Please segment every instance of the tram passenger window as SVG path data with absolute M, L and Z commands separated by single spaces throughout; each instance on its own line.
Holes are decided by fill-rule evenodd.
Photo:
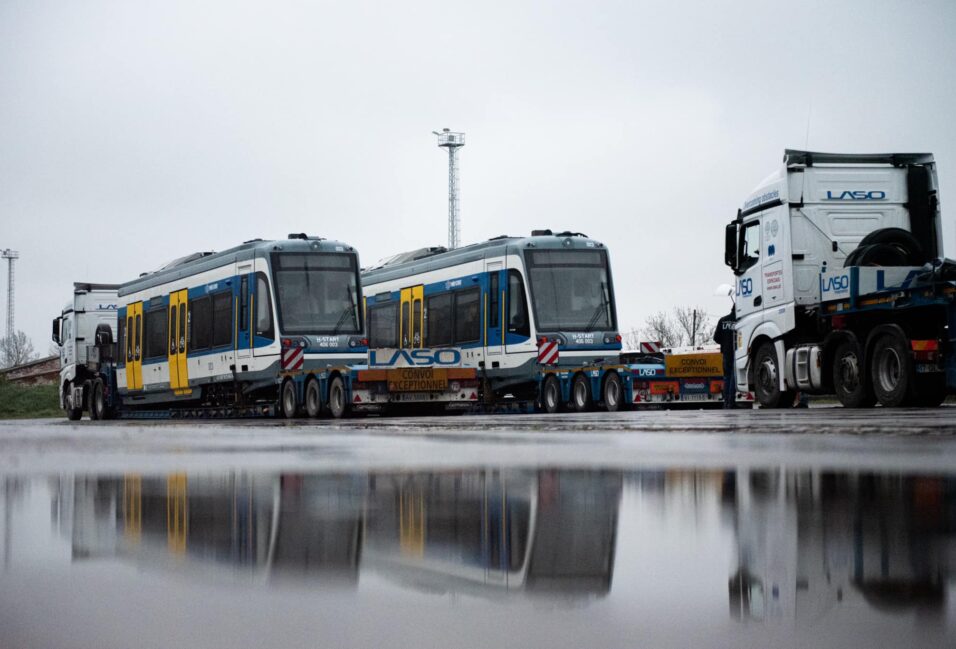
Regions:
M 456 293 L 455 298 L 455 343 L 464 343 L 478 341 L 480 337 L 480 290 L 476 288 Z
M 453 344 L 453 296 L 449 293 L 429 297 L 426 304 L 427 320 L 426 345 L 430 347 Z
M 142 323 L 142 317 L 140 313 L 135 316 L 135 323 L 134 327 L 135 335 L 135 340 L 133 350 L 133 359 L 139 361 L 142 357 L 142 349 L 141 345 L 143 328 Z
M 369 346 L 373 348 L 398 348 L 398 302 L 384 305 L 373 305 L 368 310 Z
M 129 362 L 133 361 L 133 349 L 135 330 L 132 317 L 127 317 L 127 328 L 129 331 L 126 343 L 126 360 Z
M 211 346 L 212 334 L 212 305 L 211 298 L 207 297 L 203 297 L 189 302 L 188 306 L 189 310 L 189 331 L 190 349 L 195 350 L 200 350 L 207 349 Z
M 488 327 L 494 328 L 500 325 L 499 318 L 500 320 L 499 307 L 500 300 L 499 277 L 499 271 L 493 271 L 490 278 L 489 297 L 489 318 Z
M 177 330 L 176 328 L 178 320 L 177 314 L 179 307 L 175 305 L 171 305 L 169 308 L 169 316 L 168 320 L 169 326 L 168 333 L 169 331 L 169 355 L 175 355 L 177 352 Z
M 213 328 L 212 343 L 213 347 L 228 345 L 232 343 L 232 331 L 233 327 L 232 312 L 232 293 L 224 292 L 213 295 Z
M 271 300 L 268 281 L 264 273 L 260 272 L 257 275 L 257 283 L 255 303 L 256 313 L 256 335 L 268 338 L 274 338 Z
M 151 359 L 167 356 L 167 316 L 166 309 L 161 308 L 148 311 L 145 318 L 145 329 L 144 336 L 146 344 L 144 358 Z
M 528 317 L 527 302 L 524 288 L 524 284 L 520 274 L 515 270 L 509 270 L 508 277 L 508 286 L 509 290 L 508 303 L 508 332 L 530 337 L 530 327 Z

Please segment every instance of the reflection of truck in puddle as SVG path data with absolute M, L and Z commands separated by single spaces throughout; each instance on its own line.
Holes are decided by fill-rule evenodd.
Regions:
M 128 475 L 113 479 L 78 479 L 73 486 L 73 557 L 118 555 L 170 570 L 188 569 L 192 574 L 229 565 L 240 572 L 265 578 L 331 576 L 355 582 L 361 569 L 381 572 L 424 587 L 458 590 L 479 585 L 504 588 L 604 594 L 610 589 L 621 482 L 620 474 L 577 471 L 497 471 L 477 470 L 440 473 L 188 476 L 180 473 L 163 476 Z

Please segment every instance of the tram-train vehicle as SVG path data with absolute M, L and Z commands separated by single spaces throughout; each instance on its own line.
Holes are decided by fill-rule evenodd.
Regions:
M 366 358 L 359 263 L 356 250 L 347 244 L 294 233 L 287 240 L 265 241 L 257 239 L 218 253 L 197 253 L 174 261 L 158 270 L 121 285 L 75 285 L 74 300 L 53 323 L 53 338 L 61 347 L 61 403 L 70 419 L 79 419 L 85 407 L 95 419 L 121 412 L 167 411 L 205 413 L 219 408 L 224 415 L 271 414 L 296 415 L 303 406 L 310 417 L 344 404 L 348 369 Z M 115 308 L 115 320 L 103 315 Z
M 460 367 L 475 369 L 485 400 L 506 398 L 536 399 L 544 386 L 560 394 L 562 370 L 617 363 L 621 346 L 609 258 L 605 245 L 580 233 L 537 230 L 528 237 L 499 237 L 453 250 L 427 248 L 396 256 L 363 272 L 362 278 L 366 299 L 370 354 L 379 350 L 411 350 L 404 354 L 414 361 L 415 350 L 460 349 Z M 594 381 L 569 377 L 578 381 L 582 406 L 603 400 L 603 384 L 610 379 L 617 400 L 621 395 L 621 375 L 601 370 Z M 553 375 L 543 387 L 539 352 L 542 343 L 557 343 L 555 357 L 545 360 Z M 392 353 L 377 353 L 376 358 L 399 358 Z M 557 400 L 570 401 L 555 393 Z

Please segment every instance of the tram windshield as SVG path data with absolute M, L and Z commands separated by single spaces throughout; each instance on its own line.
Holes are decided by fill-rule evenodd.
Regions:
M 562 250 L 534 250 L 526 252 L 526 261 L 530 283 L 531 300 L 538 329 L 544 331 L 578 331 L 613 330 L 615 326 L 615 309 L 606 252 L 602 250 Z
M 282 334 L 317 334 L 328 335 L 361 333 L 361 312 L 359 308 L 358 277 L 355 255 L 347 253 L 295 252 L 272 253 L 272 264 L 280 327 Z

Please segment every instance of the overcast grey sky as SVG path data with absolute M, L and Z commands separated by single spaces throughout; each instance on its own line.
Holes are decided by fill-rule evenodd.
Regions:
M 956 193 L 956 4 L 950 0 L 919 2 L 711 2 L 419 2 L 265 3 L 194 1 L 132 2 L 0 0 L 0 247 L 18 249 L 17 322 L 43 353 L 49 344 L 49 323 L 69 297 L 73 281 L 123 282 L 188 252 L 226 248 L 253 237 L 276 238 L 300 231 L 349 242 L 359 249 L 365 264 L 405 249 L 446 243 L 447 160 L 429 131 L 447 126 L 468 134 L 461 154 L 463 242 L 546 227 L 584 232 L 610 245 L 622 330 L 641 325 L 648 313 L 695 302 L 719 316 L 727 305 L 711 293 L 732 276 L 722 264 L 723 228 L 751 188 L 778 166 L 785 146 L 837 151 L 932 151 L 939 162 L 946 254 L 956 256 L 950 194 Z

